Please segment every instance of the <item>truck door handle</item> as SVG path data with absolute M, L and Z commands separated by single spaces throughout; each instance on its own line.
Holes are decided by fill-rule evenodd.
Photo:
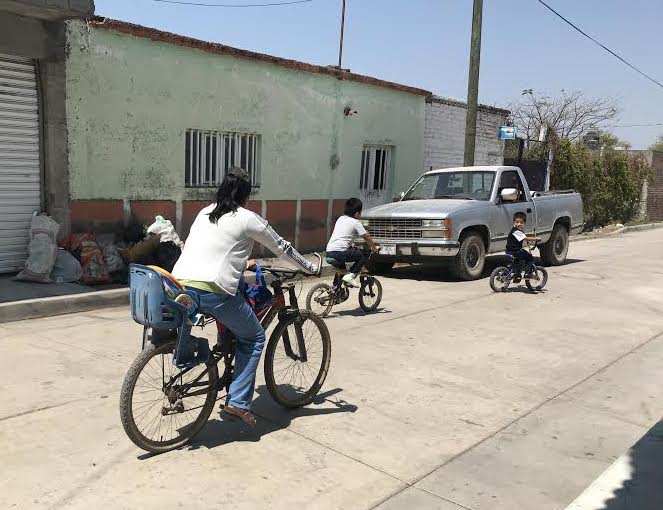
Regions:
M 527 208 L 527 213 L 532 213 L 532 209 L 531 208 Z

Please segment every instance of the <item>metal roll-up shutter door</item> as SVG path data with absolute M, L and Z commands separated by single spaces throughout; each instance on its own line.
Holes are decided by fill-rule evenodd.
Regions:
M 39 103 L 35 65 L 30 59 L 0 54 L 0 273 L 12 272 L 22 268 L 27 255 L 31 218 L 34 212 L 40 210 L 41 206 Z

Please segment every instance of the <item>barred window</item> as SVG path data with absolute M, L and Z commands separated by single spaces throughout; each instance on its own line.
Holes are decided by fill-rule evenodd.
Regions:
M 260 188 L 260 135 L 250 133 L 222 132 L 188 129 L 186 133 L 185 148 L 185 187 L 214 187 L 220 184 L 230 167 L 237 166 L 247 171 L 250 175 L 252 187 Z
M 386 188 L 391 159 L 392 147 L 388 146 L 367 146 L 363 148 L 362 154 L 360 178 L 360 190 L 383 190 Z

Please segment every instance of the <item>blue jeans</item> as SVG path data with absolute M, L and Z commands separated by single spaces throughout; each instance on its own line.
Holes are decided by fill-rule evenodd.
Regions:
M 334 259 L 344 264 L 349 262 L 353 263 L 350 269 L 350 273 L 359 273 L 362 269 L 367 257 L 364 251 L 354 246 L 343 252 L 338 252 L 334 251 L 326 253 L 326 256 Z
M 216 293 L 190 288 L 187 289 L 196 293 L 199 299 L 199 312 L 210 315 L 226 326 L 235 336 L 237 341 L 233 377 L 230 387 L 226 404 L 243 409 L 250 409 L 255 387 L 256 372 L 265 342 L 265 332 L 251 307 L 245 300 L 243 292 L 239 291 L 234 295 Z

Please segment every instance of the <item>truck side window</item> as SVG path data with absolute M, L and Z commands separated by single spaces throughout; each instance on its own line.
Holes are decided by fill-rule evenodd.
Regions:
M 519 192 L 519 202 L 527 201 L 526 198 L 523 185 L 519 175 L 516 171 L 506 171 L 502 173 L 498 190 L 498 195 L 504 188 L 516 188 Z

